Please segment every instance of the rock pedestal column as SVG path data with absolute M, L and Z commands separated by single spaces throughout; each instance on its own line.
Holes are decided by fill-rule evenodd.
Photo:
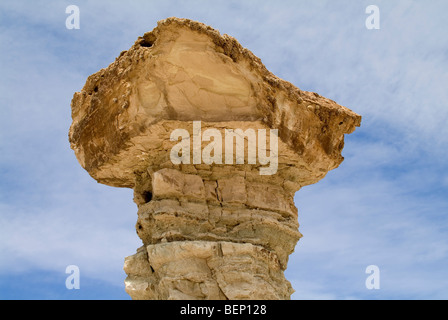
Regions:
M 258 58 L 232 38 L 200 23 L 185 19 L 170 18 L 159 22 L 156 28 L 138 39 L 130 49 L 121 53 L 114 63 L 89 77 L 81 92 L 75 93 L 72 102 L 72 123 L 69 133 L 71 147 L 82 167 L 97 181 L 110 186 L 133 188 L 138 211 L 136 230 L 143 244 L 135 254 L 125 258 L 125 289 L 133 299 L 289 299 L 293 290 L 284 275 L 288 259 L 300 237 L 294 194 L 302 187 L 317 182 L 343 161 L 344 134 L 352 133 L 360 123 L 361 117 L 352 111 L 316 93 L 303 91 L 270 73 Z
M 246 170 L 236 167 L 214 167 L 206 165 L 184 166 L 180 169 L 164 168 L 147 175 L 146 186 L 151 189 L 135 192 L 139 207 L 136 229 L 144 244 L 135 255 L 126 259 L 125 270 L 129 276 L 126 280 L 126 290 L 134 299 L 288 299 L 293 291 L 283 272 L 286 268 L 288 259 L 301 235 L 298 230 L 297 211 L 293 202 L 293 191 L 285 189 L 281 180 L 273 178 L 271 183 L 257 172 L 246 165 Z

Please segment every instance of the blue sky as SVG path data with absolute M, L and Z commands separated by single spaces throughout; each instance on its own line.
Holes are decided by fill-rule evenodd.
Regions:
M 130 299 L 124 291 L 123 260 L 141 245 L 134 229 L 138 211 L 132 200 L 132 190 L 113 188 L 96 183 L 79 165 L 69 145 L 70 103 L 73 93 L 81 89 L 89 75 L 111 64 L 122 50 L 127 50 L 139 36 L 155 27 L 158 20 L 173 16 L 198 20 L 234 37 L 261 59 L 270 71 L 304 90 L 317 92 L 363 115 L 362 126 L 346 138 L 343 164 L 316 185 L 304 187 L 295 196 L 302 238 L 291 256 L 286 275 L 295 289 L 292 299 L 448 299 L 448 42 L 446 22 L 447 3 L 443 1 L 248 1 L 22 1 L 2 0 L 0 7 L 0 299 Z M 369 30 L 365 27 L 366 7 L 373 3 L 380 8 L 381 30 Z M 80 30 L 67 30 L 65 8 L 73 3 L 80 8 Z M 78 265 L 81 277 L 79 290 L 67 290 L 65 268 L 69 265 Z M 366 267 L 373 264 L 380 268 L 380 290 L 366 290 Z

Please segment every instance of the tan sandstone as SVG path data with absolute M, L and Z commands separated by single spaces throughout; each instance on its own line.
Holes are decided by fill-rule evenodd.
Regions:
M 343 161 L 344 134 L 352 133 L 360 123 L 362 118 L 352 111 L 315 93 L 303 91 L 270 73 L 258 58 L 232 38 L 198 22 L 185 19 L 170 18 L 159 22 L 156 28 L 140 37 L 130 49 L 121 53 L 113 63 L 89 77 L 82 91 L 75 93 L 72 102 L 72 123 L 69 133 L 70 143 L 80 164 L 96 181 L 110 186 L 133 188 L 138 211 L 136 230 L 143 243 L 135 255 L 125 258 L 126 290 L 133 299 L 289 299 L 294 290 L 284 276 L 289 257 L 301 236 L 293 196 L 302 187 L 317 182 Z M 177 141 L 170 141 L 170 135 L 176 129 L 185 129 L 192 135 L 193 121 L 201 121 L 201 130 L 218 129 L 224 138 L 225 129 L 278 129 L 278 169 L 273 175 L 260 175 L 261 163 L 249 164 L 247 160 L 242 164 L 173 163 L 169 153 Z M 269 149 L 271 136 L 266 143 Z M 202 148 L 208 145 L 202 141 Z

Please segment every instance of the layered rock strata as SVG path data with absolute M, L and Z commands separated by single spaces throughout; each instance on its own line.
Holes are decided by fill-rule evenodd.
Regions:
M 70 143 L 80 164 L 98 182 L 112 186 L 133 188 L 138 211 L 136 230 L 143 244 L 136 254 L 125 258 L 126 290 L 133 299 L 289 299 L 293 291 L 283 273 L 287 266 L 288 258 L 301 236 L 293 196 L 301 187 L 317 182 L 343 161 L 341 154 L 344 143 L 344 134 L 352 133 L 362 120 L 359 115 L 329 99 L 299 89 L 269 72 L 258 58 L 232 38 L 200 23 L 185 19 L 170 18 L 159 22 L 156 28 L 137 40 L 129 50 L 121 53 L 114 63 L 90 76 L 81 92 L 75 93 L 72 102 L 72 123 L 69 133 Z M 222 151 L 222 161 L 199 161 L 195 156 L 207 154 L 206 149 L 216 140 L 201 138 L 195 142 L 194 124 L 200 121 L 199 137 L 210 129 L 220 133 L 223 140 L 212 152 Z M 173 147 L 181 141 L 172 135 L 177 129 L 188 133 L 189 159 L 180 163 L 173 161 Z M 260 152 L 274 156 L 277 163 L 271 174 L 260 174 L 267 164 L 260 161 Z M 260 135 L 256 136 L 257 149 L 250 148 L 250 131 L 266 134 L 265 145 L 260 148 Z M 224 140 L 227 132 L 239 132 L 244 134 L 239 141 L 237 136 L 228 145 Z M 234 153 L 232 162 L 224 161 L 230 145 Z M 257 163 L 248 160 L 253 150 L 258 151 Z M 237 149 L 242 142 L 244 151 L 238 160 Z

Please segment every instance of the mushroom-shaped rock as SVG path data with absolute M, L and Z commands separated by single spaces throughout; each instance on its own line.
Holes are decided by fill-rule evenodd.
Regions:
M 258 58 L 228 35 L 224 35 L 204 24 L 186 19 L 170 18 L 159 22 L 155 29 L 139 38 L 129 50 L 122 52 L 112 64 L 89 77 L 82 91 L 75 94 L 72 101 L 72 123 L 69 133 L 69 140 L 80 164 L 98 182 L 112 186 L 134 188 L 134 200 L 138 206 L 137 232 L 144 245 L 125 260 L 126 290 L 134 299 L 289 299 L 293 289 L 283 275 L 288 259 L 301 235 L 298 230 L 297 211 L 293 201 L 294 193 L 303 186 L 316 183 L 341 163 L 344 135 L 353 132 L 360 125 L 361 117 L 352 111 L 318 94 L 303 91 L 270 73 Z

